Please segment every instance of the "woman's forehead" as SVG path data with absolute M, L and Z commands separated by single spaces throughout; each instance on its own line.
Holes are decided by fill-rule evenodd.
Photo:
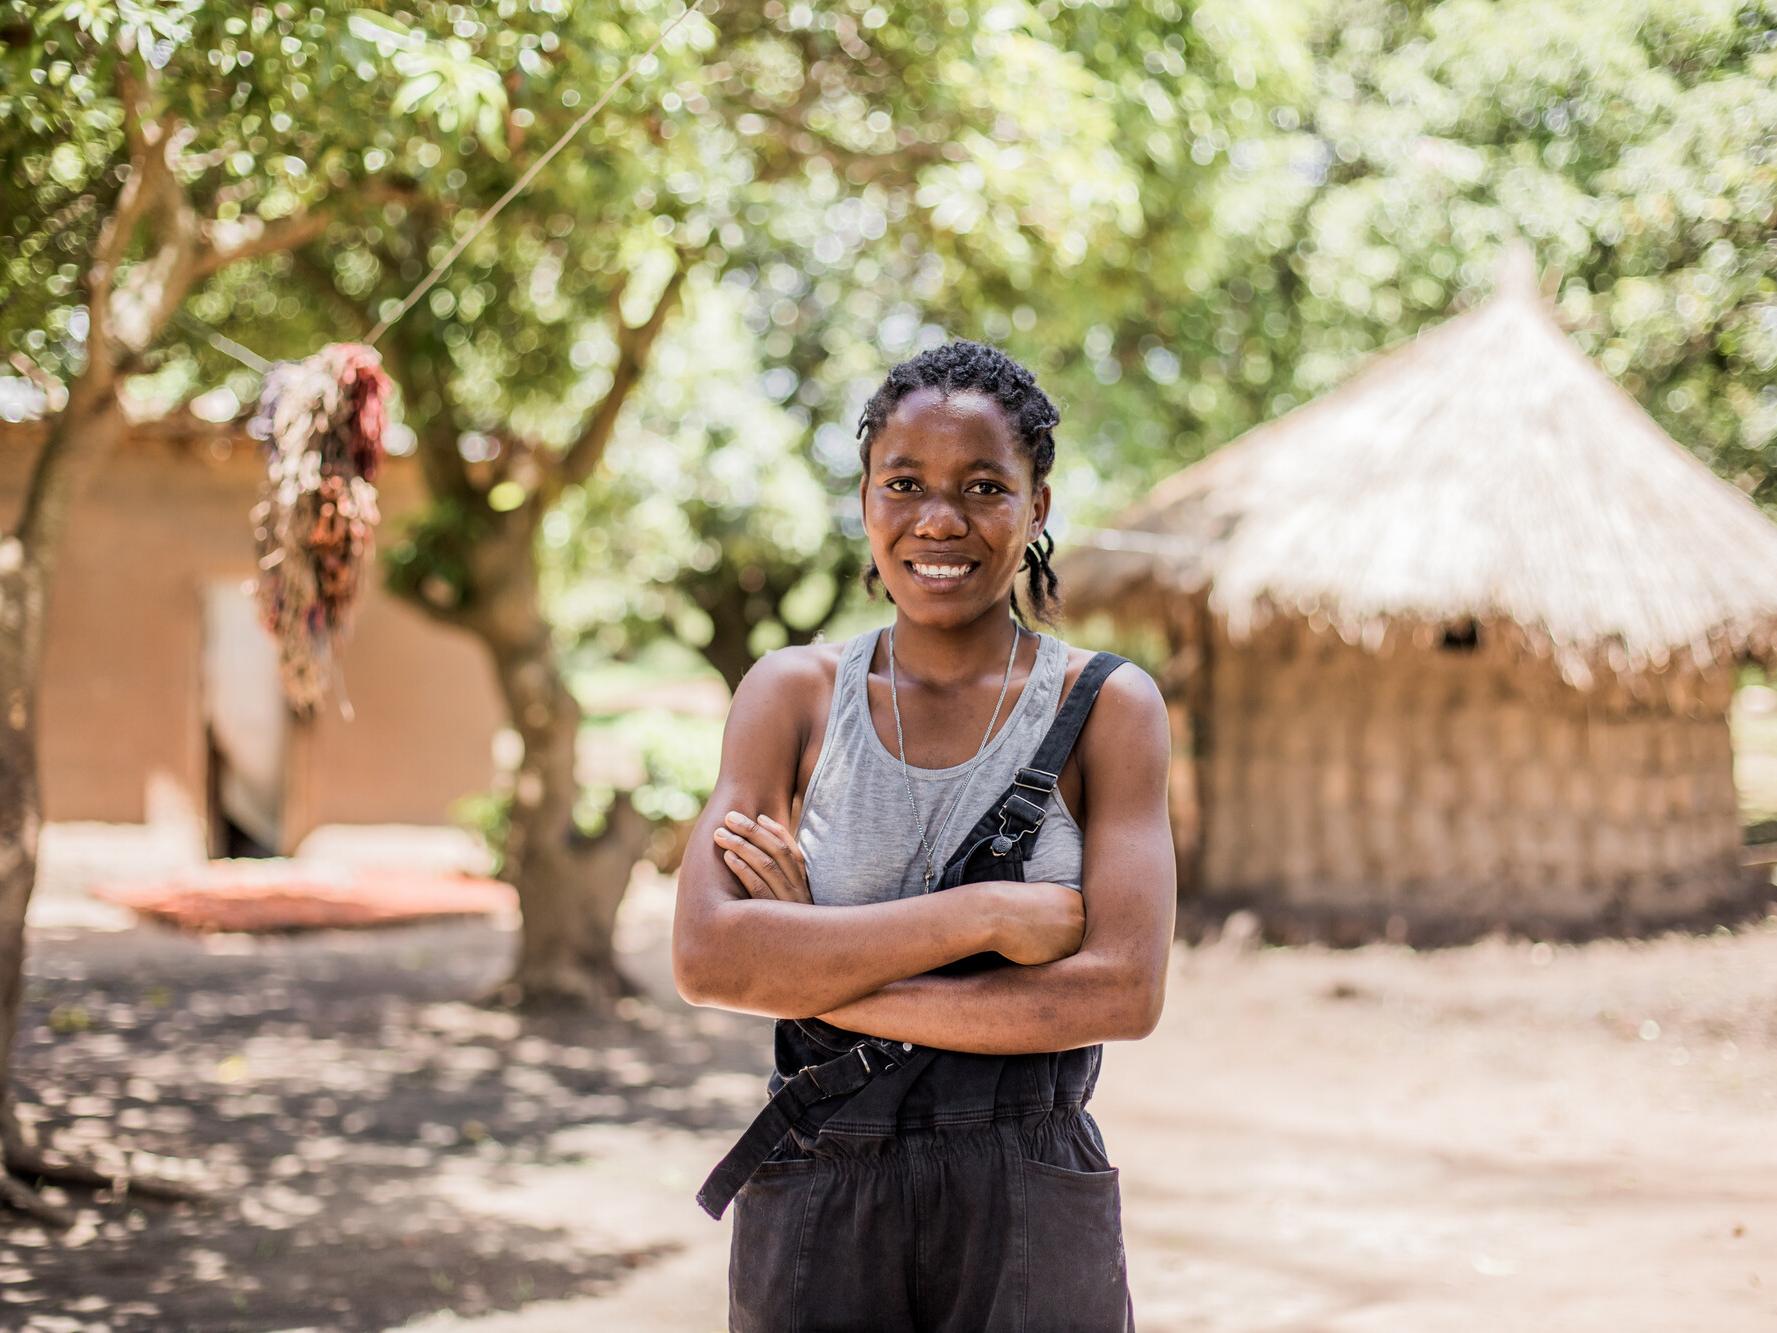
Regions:
M 990 448 L 996 452 L 1019 452 L 1019 441 L 1002 405 L 994 397 L 974 389 L 946 392 L 935 387 L 922 387 L 907 394 L 896 404 L 879 435 L 878 443 L 891 443 L 897 447 L 921 446 Z

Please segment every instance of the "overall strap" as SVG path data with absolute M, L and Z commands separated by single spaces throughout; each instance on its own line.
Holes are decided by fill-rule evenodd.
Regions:
M 1107 677 L 1128 660 L 1111 652 L 1101 651 L 1094 654 L 1083 669 L 1062 705 L 1050 730 L 1040 744 L 1032 766 L 1055 772 L 1065 763 Z
M 706 1179 L 696 1196 L 699 1207 L 718 1221 L 733 1198 L 814 1105 L 836 1097 L 850 1096 L 879 1075 L 910 1067 L 910 1073 L 920 1071 L 935 1058 L 936 1051 L 923 1050 L 909 1059 L 897 1059 L 880 1043 L 866 1041 L 821 1064 L 806 1066 L 784 1083 Z
M 969 861 L 984 845 L 994 858 L 1004 858 L 1022 842 L 1022 855 L 1029 856 L 1029 843 L 1034 842 L 1047 814 L 1047 806 L 1057 786 L 1059 774 L 1073 748 L 1107 676 L 1128 660 L 1110 652 L 1098 652 L 1085 664 L 1030 764 L 1016 771 L 1012 783 L 962 841 L 946 869 L 940 888 L 954 887 L 963 882 Z

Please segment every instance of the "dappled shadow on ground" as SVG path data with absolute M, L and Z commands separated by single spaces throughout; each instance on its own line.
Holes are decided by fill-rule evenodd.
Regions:
M 760 1098 L 767 1037 L 761 1023 L 679 1005 L 630 1003 L 618 1020 L 512 1015 L 470 1002 L 502 974 L 513 937 L 488 925 L 455 923 L 289 937 L 187 939 L 159 930 L 34 932 L 15 1072 L 23 1111 L 67 1145 L 200 1161 L 217 1198 L 195 1204 L 51 1191 L 81 1215 L 74 1231 L 55 1237 L 13 1220 L 0 1231 L 0 1326 L 129 1329 L 383 1329 L 436 1309 L 470 1313 L 601 1291 L 671 1247 L 611 1245 L 594 1254 L 561 1228 L 464 1208 L 463 1199 L 500 1194 L 503 1177 L 577 1160 L 572 1128 L 609 1123 L 694 1131 L 741 1126 Z M 589 1212 L 613 1201 L 587 1197 Z

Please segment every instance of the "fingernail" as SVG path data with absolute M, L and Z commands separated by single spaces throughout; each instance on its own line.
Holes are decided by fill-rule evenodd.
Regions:
M 719 840 L 733 840 L 735 835 L 724 828 L 718 828 L 714 833 L 715 838 Z

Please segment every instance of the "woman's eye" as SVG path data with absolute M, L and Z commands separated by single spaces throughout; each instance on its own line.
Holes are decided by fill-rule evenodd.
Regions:
M 895 477 L 883 483 L 885 489 L 895 493 L 910 494 L 919 490 L 919 484 L 915 479 L 904 477 Z M 975 494 L 990 495 L 1004 493 L 1006 488 L 992 481 L 984 480 L 969 484 L 968 491 Z

